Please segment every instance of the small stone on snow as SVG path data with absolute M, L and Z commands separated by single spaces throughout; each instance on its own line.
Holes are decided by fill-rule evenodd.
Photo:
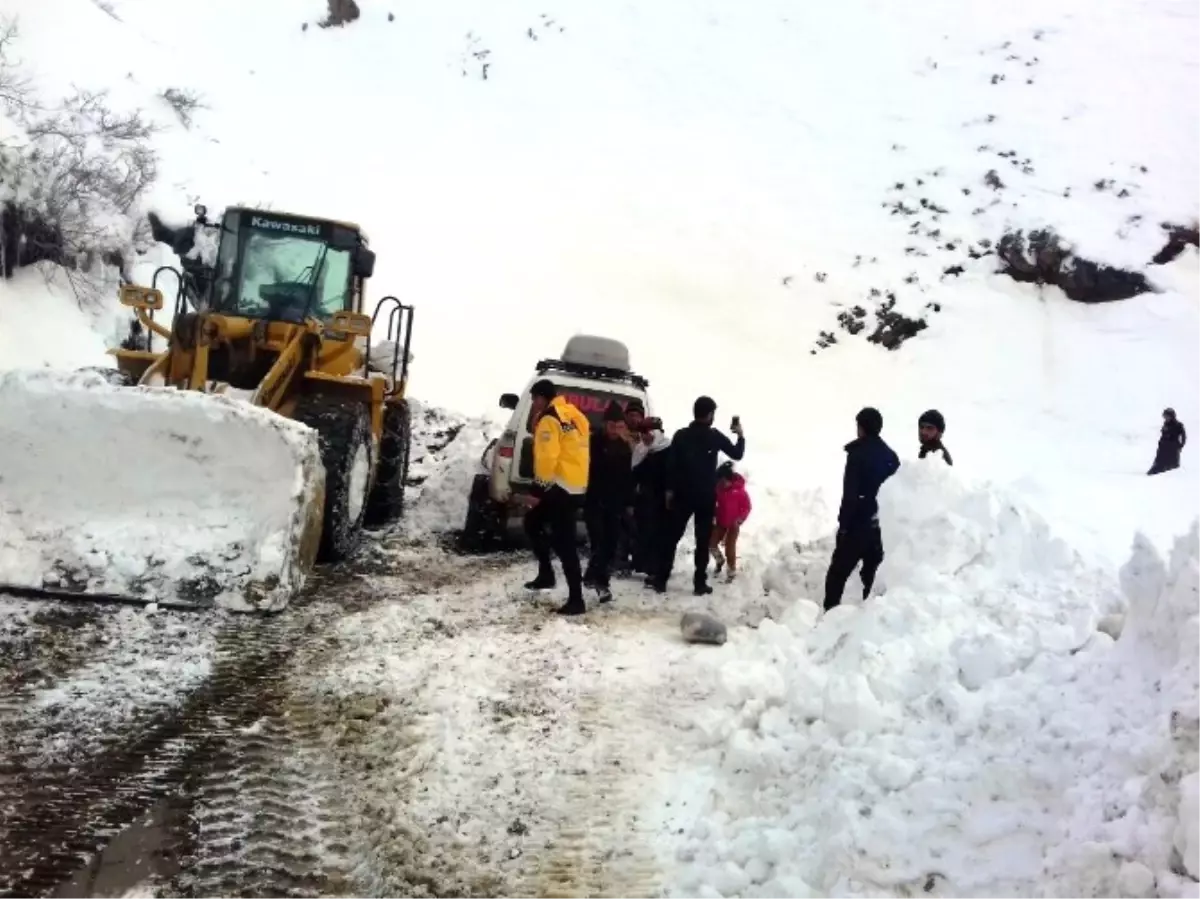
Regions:
M 701 643 L 715 645 L 723 645 L 727 638 L 727 630 L 725 625 L 714 617 L 703 613 L 693 612 L 687 612 L 682 615 L 680 626 L 683 638 L 687 643 Z

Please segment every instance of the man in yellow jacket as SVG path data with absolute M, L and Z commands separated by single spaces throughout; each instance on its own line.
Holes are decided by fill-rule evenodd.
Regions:
M 534 485 L 529 498 L 530 507 L 525 518 L 525 528 L 539 565 L 537 578 L 525 585 L 529 590 L 549 590 L 555 587 L 555 575 L 551 563 L 551 549 L 559 557 L 568 586 L 568 601 L 557 612 L 563 615 L 580 615 L 586 611 L 582 590 L 582 576 L 576 540 L 577 511 L 586 492 L 588 483 L 590 426 L 588 420 L 579 410 L 557 394 L 555 385 L 547 379 L 541 379 L 531 387 L 531 415 L 534 422 L 533 464 L 534 470 Z

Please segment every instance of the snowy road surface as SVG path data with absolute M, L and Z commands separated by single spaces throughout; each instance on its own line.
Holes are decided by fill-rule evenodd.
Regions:
M 0 894 L 117 895 L 134 887 L 171 895 L 463 894 L 636 895 L 657 892 L 662 882 L 638 809 L 674 739 L 666 694 L 671 658 L 684 655 L 669 615 L 613 614 L 582 628 L 553 618 L 514 591 L 510 558 L 465 559 L 396 538 L 348 570 L 332 572 L 286 615 L 268 619 L 2 598 L 5 699 L 0 707 L 0 846 Z
M 1197 834 L 1187 820 L 1196 800 L 1196 530 L 1165 561 L 1143 544 L 1116 582 L 1082 564 L 1032 513 L 999 494 L 966 488 L 942 468 L 926 466 L 901 474 L 884 502 L 884 525 L 897 535 L 878 599 L 818 618 L 815 604 L 779 601 L 784 571 L 801 596 L 820 576 L 827 547 L 798 547 L 713 598 L 734 629 L 721 649 L 687 646 L 678 635 L 679 613 L 702 602 L 684 594 L 655 598 L 631 582 L 616 582 L 617 601 L 580 621 L 558 619 L 519 587 L 530 572 L 520 556 L 458 557 L 427 538 L 387 536 L 350 566 L 326 571 L 297 605 L 273 619 L 0 599 L 4 699 L 0 707 L 0 895 L 158 895 L 1195 895 Z M 1110 611 L 1125 627 L 1117 642 L 1097 627 Z M 936 502 L 913 514 L 915 491 Z

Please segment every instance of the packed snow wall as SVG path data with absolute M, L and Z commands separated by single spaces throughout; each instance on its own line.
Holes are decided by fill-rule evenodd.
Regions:
M 273 610 L 282 607 L 301 587 L 319 536 L 324 480 L 316 434 L 307 427 L 237 400 L 191 392 L 113 385 L 96 372 L 9 371 L 0 373 L 0 586 L 110 596 L 177 605 L 217 605 L 239 609 Z

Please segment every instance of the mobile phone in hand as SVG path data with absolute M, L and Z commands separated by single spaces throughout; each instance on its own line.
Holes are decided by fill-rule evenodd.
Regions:
M 731 423 L 731 430 L 735 430 L 739 427 L 740 423 L 740 416 L 733 416 Z

